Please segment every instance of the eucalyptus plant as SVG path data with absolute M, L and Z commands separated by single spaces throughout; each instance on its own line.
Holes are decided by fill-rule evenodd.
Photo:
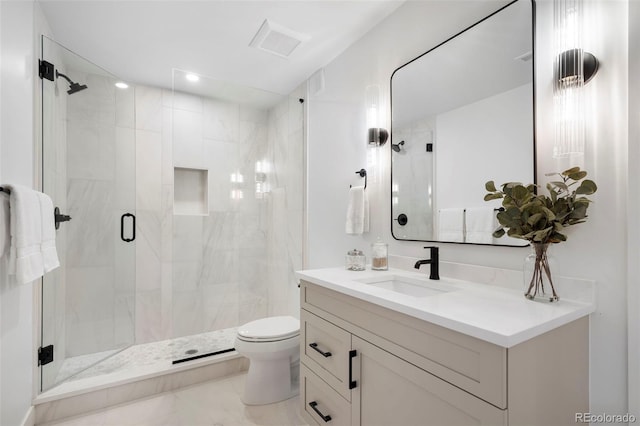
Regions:
M 568 239 L 563 232 L 565 227 L 585 222 L 587 215 L 587 210 L 591 201 L 586 196 L 594 193 L 598 190 L 594 181 L 585 179 L 587 172 L 582 170 L 577 166 L 560 173 L 552 173 L 545 176 L 559 176 L 559 180 L 548 182 L 546 188 L 550 195 L 536 194 L 537 185 L 532 184 L 524 185 L 518 182 L 509 182 L 502 185 L 501 190 L 497 190 L 493 181 L 488 181 L 485 185 L 485 189 L 489 192 L 484 196 L 485 201 L 501 199 L 504 210 L 497 213 L 497 219 L 501 226 L 492 234 L 496 238 L 502 237 L 505 233 L 511 237 L 523 239 L 536 243 L 559 243 Z
M 597 185 L 592 180 L 584 179 L 588 173 L 576 166 L 561 173 L 552 173 L 545 176 L 558 176 L 559 180 L 551 181 L 545 186 L 550 195 L 537 194 L 537 185 L 532 184 L 524 185 L 518 182 L 503 183 L 499 191 L 493 181 L 486 182 L 485 189 L 489 192 L 484 196 L 485 201 L 501 199 L 503 208 L 496 216 L 500 226 L 493 234 L 496 239 L 506 234 L 511 237 L 523 239 L 531 242 L 536 252 L 533 274 L 524 295 L 532 300 L 539 294 L 546 295 L 551 302 L 559 299 L 553 284 L 546 252 L 548 244 L 566 241 L 567 237 L 563 232 L 565 227 L 585 222 L 590 201 L 586 196 L 597 192 Z M 547 296 L 544 288 L 545 275 L 551 288 L 551 295 Z

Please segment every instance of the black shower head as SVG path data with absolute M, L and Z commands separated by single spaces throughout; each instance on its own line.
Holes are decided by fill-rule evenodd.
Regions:
M 66 92 L 70 95 L 82 90 L 87 89 L 87 85 L 81 85 L 78 83 L 71 83 L 70 86 L 69 90 Z
M 62 77 L 66 80 L 68 81 L 70 89 L 66 92 L 70 95 L 80 91 L 89 88 L 85 85 L 81 85 L 78 83 L 74 82 L 68 77 L 64 74 L 60 73 L 56 70 L 56 78 Z
M 402 148 L 402 144 L 403 146 L 405 143 L 404 139 L 403 141 L 401 141 L 397 144 L 392 144 L 392 148 L 394 152 L 400 152 Z

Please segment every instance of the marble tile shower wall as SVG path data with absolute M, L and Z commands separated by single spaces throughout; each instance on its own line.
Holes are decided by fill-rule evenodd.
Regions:
M 292 272 L 301 267 L 302 229 L 302 108 L 290 109 L 294 95 L 269 111 L 223 101 L 148 87 L 136 87 L 137 216 L 138 234 L 136 250 L 136 342 L 141 343 L 233 327 L 250 320 L 276 313 L 286 314 L 297 296 L 289 287 L 296 288 Z M 174 167 L 208 170 L 208 215 L 173 215 Z M 256 193 L 256 169 L 266 166 L 266 187 L 270 192 Z
M 135 142 L 133 109 L 134 101 L 133 91 L 122 91 L 115 88 L 112 79 L 98 75 L 73 72 L 75 79 L 88 85 L 88 89 L 67 97 L 66 191 L 69 215 L 73 218 L 59 235 L 66 235 L 68 243 L 66 253 L 66 356 L 70 357 L 109 350 L 133 343 L 134 300 L 133 247 L 120 240 L 119 220 L 121 215 L 135 208 L 134 165 Z M 61 86 L 60 93 L 65 94 Z

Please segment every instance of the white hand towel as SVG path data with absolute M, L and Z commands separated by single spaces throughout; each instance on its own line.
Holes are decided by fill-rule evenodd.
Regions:
M 439 210 L 438 225 L 438 240 L 446 242 L 464 242 L 464 209 L 460 208 L 447 208 Z
M 10 201 L 10 225 L 11 241 L 8 271 L 10 275 L 15 275 L 16 283 L 28 283 L 43 275 L 44 265 L 41 249 L 42 239 L 42 221 L 39 197 L 36 191 L 20 185 L 3 185 L 11 190 Z
M 43 193 L 38 193 L 40 204 L 42 224 L 42 235 L 41 250 L 44 264 L 43 273 L 48 272 L 60 266 L 57 252 L 55 239 L 56 237 L 53 202 L 49 196 Z
M 465 220 L 466 239 L 465 241 L 469 243 L 479 243 L 490 244 L 493 242 L 493 238 L 492 234 L 496 227 L 495 224 L 495 210 L 491 207 L 480 207 L 478 208 L 467 208 Z
M 350 187 L 345 230 L 347 234 L 359 235 L 369 231 L 369 205 L 366 191 L 363 186 Z
M 0 260 L 6 255 L 8 256 L 10 244 L 10 210 L 9 195 L 4 192 L 0 192 Z

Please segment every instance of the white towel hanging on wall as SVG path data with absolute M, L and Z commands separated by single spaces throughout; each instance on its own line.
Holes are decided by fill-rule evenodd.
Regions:
M 40 277 L 59 266 L 59 262 L 55 245 L 55 232 L 53 203 L 47 195 L 20 185 L 2 185 L 10 190 L 9 203 L 9 214 L 10 244 L 8 256 L 8 274 L 15 276 L 15 282 L 20 284 L 30 282 Z
M 350 188 L 349 195 L 345 230 L 347 234 L 356 235 L 360 235 L 366 232 L 369 232 L 369 205 L 367 193 L 364 186 L 355 186 Z

